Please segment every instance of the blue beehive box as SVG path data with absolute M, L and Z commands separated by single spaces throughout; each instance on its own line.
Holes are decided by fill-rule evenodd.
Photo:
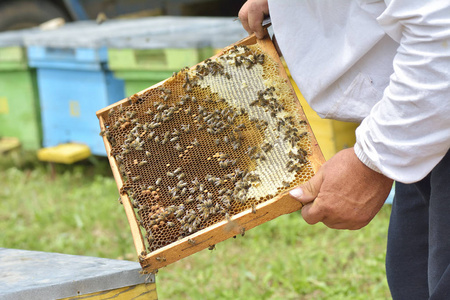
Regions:
M 37 78 L 40 100 L 43 135 L 43 147 L 50 147 L 65 143 L 72 142 L 86 144 L 94 155 L 106 155 L 102 140 L 99 136 L 98 121 L 95 114 L 97 110 L 124 98 L 124 84 L 122 80 L 116 79 L 108 68 L 107 61 L 107 50 L 101 42 L 108 33 L 94 22 L 81 22 L 68 25 L 56 30 L 39 32 L 25 37 L 29 66 L 37 68 Z

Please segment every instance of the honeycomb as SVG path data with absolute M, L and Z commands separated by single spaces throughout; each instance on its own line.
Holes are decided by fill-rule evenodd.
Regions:
M 299 106 L 286 79 L 280 76 L 277 63 L 256 45 L 234 46 L 219 56 L 205 61 L 190 69 L 186 68 L 176 73 L 162 84 L 131 96 L 126 103 L 109 110 L 105 120 L 105 129 L 102 133 L 111 145 L 111 156 L 115 158 L 124 184 L 120 193 L 127 193 L 131 200 L 149 252 L 154 251 L 248 209 L 255 210 L 257 205 L 268 200 L 292 187 L 303 183 L 313 175 L 313 169 L 308 159 L 311 149 L 311 142 L 307 132 L 307 122 L 299 118 Z

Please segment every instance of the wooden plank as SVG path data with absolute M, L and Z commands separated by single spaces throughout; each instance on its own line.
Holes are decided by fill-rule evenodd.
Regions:
M 210 247 L 220 242 L 237 235 L 242 234 L 251 229 L 284 214 L 288 214 L 301 209 L 301 204 L 293 198 L 287 192 L 268 201 L 256 206 L 256 214 L 249 209 L 230 218 L 230 222 L 225 220 L 214 225 L 208 227 L 191 235 L 148 254 L 141 262 L 144 271 L 151 272 L 161 268 L 199 251 Z
M 150 283 L 148 284 L 142 284 L 120 288 L 107 291 L 96 292 L 94 293 L 65 298 L 61 298 L 61 300 L 74 300 L 78 299 L 101 300 L 111 299 L 124 300 L 134 299 L 151 300 L 156 300 L 159 298 L 157 297 L 156 284 L 154 283 Z
M 122 177 L 120 176 L 120 172 L 116 161 L 114 157 L 110 155 L 111 147 L 105 136 L 103 138 L 107 154 L 112 170 L 120 195 L 122 203 L 126 213 L 127 219 L 129 223 L 134 243 L 138 256 L 145 251 L 145 245 L 134 210 L 131 201 L 129 197 L 126 193 L 121 193 L 123 185 Z M 102 116 L 99 116 L 101 130 L 105 130 L 104 120 Z
M 140 255 L 142 247 L 145 243 L 139 230 L 135 228 L 137 225 L 136 217 L 132 211 L 132 207 L 128 197 L 123 194 L 124 203 L 132 228 L 132 233 L 140 260 L 141 265 L 145 272 L 154 272 L 158 269 L 206 248 L 211 247 L 217 243 L 239 234 L 243 234 L 246 231 L 256 226 L 273 219 L 281 215 L 291 213 L 300 209 L 302 205 L 288 194 L 288 191 L 256 206 L 256 212 L 251 209 L 242 212 L 231 217 L 230 220 L 224 220 L 150 253 L 144 256 Z M 270 38 L 259 40 L 253 35 L 234 44 L 236 45 L 252 45 L 256 43 L 262 48 L 266 55 L 270 56 L 278 63 L 280 75 L 285 78 L 287 83 L 291 88 L 297 110 L 301 117 L 306 120 L 306 117 L 293 89 L 285 70 L 274 46 Z M 311 147 L 311 153 L 309 160 L 315 173 L 325 161 L 313 132 L 308 124 L 308 131 L 310 135 Z M 104 137 L 105 144 L 116 181 L 117 180 L 119 191 L 123 184 L 114 158 L 109 155 L 110 149 L 107 139 Z M 109 109 L 121 105 L 129 105 L 130 100 L 126 99 L 119 102 L 97 112 L 102 129 L 104 128 L 102 115 L 108 114 Z M 163 84 L 162 82 L 138 93 L 138 95 Z M 223 50 L 225 51 L 234 46 L 232 45 Z M 222 55 L 220 53 L 212 58 Z

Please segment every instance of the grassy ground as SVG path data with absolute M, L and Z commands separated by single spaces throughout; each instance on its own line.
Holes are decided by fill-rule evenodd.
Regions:
M 390 295 L 385 278 L 384 267 L 386 237 L 390 208 L 386 205 L 370 225 L 359 231 L 341 231 L 331 230 L 320 224 L 312 226 L 306 224 L 299 213 L 284 216 L 248 231 L 245 235 L 219 243 L 213 251 L 204 250 L 160 270 L 156 277 L 159 299 L 389 299 Z M 53 176 L 49 165 L 37 162 L 32 154 L 14 153 L 0 157 L 0 247 L 13 248 L 135 260 L 136 256 L 123 207 L 117 202 L 118 192 L 105 159 L 69 166 L 56 166 Z

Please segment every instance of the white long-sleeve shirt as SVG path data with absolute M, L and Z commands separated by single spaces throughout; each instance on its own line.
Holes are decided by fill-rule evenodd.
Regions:
M 418 181 L 427 175 L 449 150 L 450 146 L 450 0 L 269 0 L 269 7 L 274 33 L 293 78 L 311 107 L 322 117 L 348 121 L 362 121 L 356 132 L 357 141 L 354 150 L 359 159 L 372 169 L 400 182 L 409 183 Z

